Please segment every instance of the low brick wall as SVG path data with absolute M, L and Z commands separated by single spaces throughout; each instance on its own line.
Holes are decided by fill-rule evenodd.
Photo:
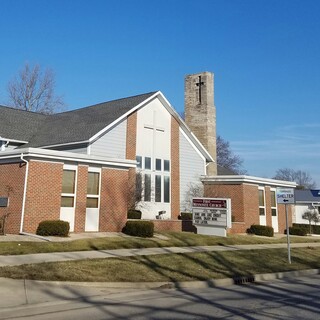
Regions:
M 155 232 L 170 231 L 179 232 L 183 231 L 184 232 L 191 232 L 196 233 L 196 229 L 192 224 L 192 220 L 160 220 L 156 219 L 158 220 L 151 220 L 154 224 L 154 228 Z
M 229 234 L 246 233 L 247 228 L 248 228 L 245 223 L 246 222 L 232 222 L 232 228 L 229 228 L 227 231 L 228 235 Z

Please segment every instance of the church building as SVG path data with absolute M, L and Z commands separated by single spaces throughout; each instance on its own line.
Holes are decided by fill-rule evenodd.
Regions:
M 244 177 L 224 175 L 227 171 L 216 165 L 216 114 L 214 102 L 214 88 L 213 73 L 207 72 L 187 76 L 185 80 L 185 122 L 178 114 L 160 91 L 124 98 L 62 113 L 46 115 L 0 106 L 0 217 L 6 216 L 6 233 L 35 233 L 40 221 L 61 219 L 70 222 L 70 232 L 109 231 L 121 231 L 127 220 L 127 208 L 134 206 L 142 211 L 142 218 L 154 221 L 156 230 L 181 230 L 181 220 L 177 220 L 181 212 L 190 210 L 190 188 L 204 184 L 205 196 L 232 197 L 235 220 L 230 232 L 245 232 L 245 228 L 252 222 L 271 225 L 274 212 L 273 202 L 269 198 L 269 187 L 293 185 L 282 181 L 255 179 L 254 188 L 247 194 L 244 190 L 254 179 Z M 264 187 L 265 219 L 261 220 L 260 189 Z M 251 206 L 249 216 L 246 205 Z M 256 198 L 251 202 L 250 193 Z

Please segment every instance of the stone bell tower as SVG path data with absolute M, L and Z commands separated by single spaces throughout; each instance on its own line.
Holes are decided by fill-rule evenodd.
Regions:
M 211 163 L 207 167 L 207 175 L 217 175 L 216 150 L 216 109 L 214 103 L 214 75 L 210 72 L 204 72 L 196 74 L 187 75 L 185 79 L 185 119 L 186 123 L 194 134 L 199 140 L 210 154 L 215 162 Z

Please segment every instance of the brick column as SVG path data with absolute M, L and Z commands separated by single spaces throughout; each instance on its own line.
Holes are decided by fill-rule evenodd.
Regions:
M 88 166 L 79 165 L 78 168 L 77 177 L 76 196 L 75 217 L 74 228 L 74 232 L 84 232 L 85 230 L 86 207 L 87 188 L 88 170 Z
M 179 125 L 177 121 L 171 116 L 171 219 L 177 219 L 180 212 L 180 168 L 179 163 L 180 165 L 179 152 Z

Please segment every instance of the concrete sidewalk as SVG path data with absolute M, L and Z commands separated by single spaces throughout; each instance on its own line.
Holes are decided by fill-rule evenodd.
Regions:
M 163 247 L 131 249 L 100 250 L 94 251 L 61 252 L 18 255 L 0 256 L 0 267 L 7 266 L 13 266 L 27 264 L 31 264 L 48 262 L 67 261 L 89 259 L 124 257 L 150 255 L 182 253 L 191 253 L 202 252 L 223 251 L 248 250 L 259 250 L 272 249 L 287 248 L 287 244 L 282 243 L 280 244 L 267 244 L 245 245 L 215 246 L 173 247 Z M 320 247 L 320 243 L 293 243 L 290 248 L 315 247 Z

